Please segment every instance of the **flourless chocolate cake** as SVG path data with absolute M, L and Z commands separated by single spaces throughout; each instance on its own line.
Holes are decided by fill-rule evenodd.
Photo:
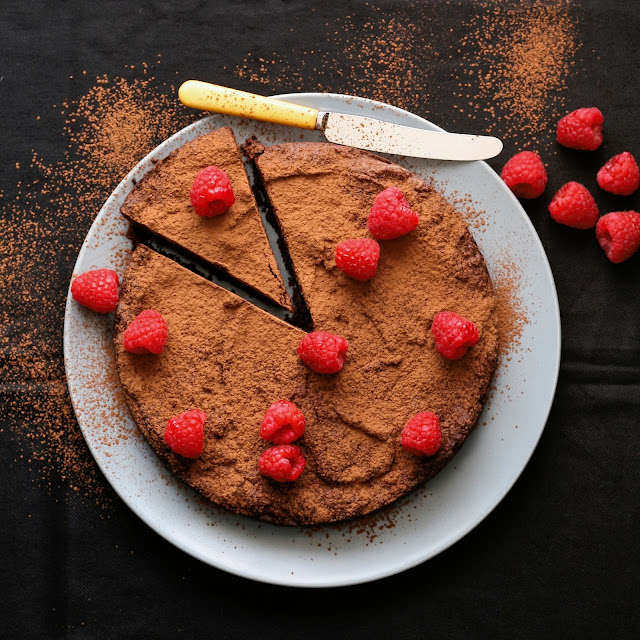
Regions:
M 255 142 L 248 146 L 268 195 L 315 330 L 338 333 L 350 342 L 344 369 L 333 376 L 314 373 L 296 356 L 296 346 L 305 333 L 144 247 L 137 247 L 124 276 L 116 321 L 116 344 L 119 373 L 133 416 L 155 450 L 181 478 L 211 500 L 237 512 L 282 524 L 320 524 L 369 513 L 403 496 L 441 470 L 470 433 L 481 410 L 496 363 L 498 335 L 494 296 L 485 263 L 459 212 L 430 187 L 402 167 L 366 152 L 323 143 L 294 143 L 265 148 Z M 377 275 L 369 282 L 354 281 L 337 269 L 334 258 L 336 244 L 343 239 L 367 236 L 367 217 L 375 196 L 391 185 L 402 190 L 420 220 L 417 229 L 399 239 L 382 241 Z M 306 432 L 297 442 L 308 463 L 297 482 L 278 483 L 259 474 L 258 459 L 269 444 L 260 438 L 260 421 L 272 402 L 288 398 L 304 412 Z M 434 313 L 453 310 L 477 324 L 481 339 L 458 361 L 445 360 L 436 350 L 430 328 Z M 157 356 L 128 354 L 121 345 L 125 327 L 140 311 L 153 307 L 165 317 L 170 332 L 164 352 Z M 163 442 L 163 432 L 169 417 L 194 408 L 207 412 L 202 456 L 193 462 L 176 455 Z M 441 449 L 432 457 L 416 457 L 401 447 L 400 432 L 411 417 L 421 411 L 432 411 L 440 417 L 443 439 Z

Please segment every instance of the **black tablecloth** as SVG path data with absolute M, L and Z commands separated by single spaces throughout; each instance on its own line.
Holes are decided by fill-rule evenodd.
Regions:
M 0 139 L 2 143 L 2 323 L 0 338 L 2 413 L 0 460 L 2 497 L 0 635 L 7 638 L 102 637 L 395 637 L 638 637 L 638 536 L 640 368 L 640 254 L 622 265 L 609 264 L 590 231 L 573 231 L 553 223 L 546 208 L 554 191 L 571 178 L 585 183 L 596 196 L 601 212 L 640 208 L 640 197 L 610 197 L 596 187 L 595 172 L 607 158 L 626 149 L 640 157 L 638 113 L 640 6 L 635 0 L 600 2 L 442 2 L 313 3 L 300 0 L 257 2 L 5 2 L 0 5 Z M 505 138 L 505 152 L 489 164 L 499 170 L 507 157 L 524 148 L 538 149 L 548 167 L 549 184 L 542 198 L 524 204 L 547 252 L 556 282 L 562 317 L 562 363 L 556 397 L 542 438 L 523 474 L 499 506 L 469 535 L 439 556 L 404 573 L 370 584 L 339 589 L 299 590 L 259 584 L 218 571 L 187 556 L 150 530 L 123 504 L 97 470 L 79 434 L 64 386 L 62 347 L 63 302 L 75 259 L 95 212 L 86 208 L 104 200 L 127 170 L 105 154 L 104 163 L 83 161 L 96 129 L 71 140 L 78 105 L 95 87 L 136 86 L 175 105 L 172 87 L 191 77 L 267 94 L 295 91 L 333 91 L 377 98 L 405 107 L 451 130 L 494 133 Z M 583 106 L 598 106 L 605 115 L 605 144 L 595 153 L 571 152 L 556 146 L 552 133 L 558 114 Z M 167 109 L 164 130 L 148 122 L 151 131 L 170 133 L 198 117 L 184 108 Z M 161 140 L 146 136 L 131 153 L 138 159 Z

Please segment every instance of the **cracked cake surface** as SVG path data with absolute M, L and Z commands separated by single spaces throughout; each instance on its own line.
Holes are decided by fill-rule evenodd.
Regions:
M 247 148 L 260 173 L 315 330 L 332 331 L 349 340 L 348 360 L 340 374 L 322 376 L 311 371 L 296 357 L 296 346 L 305 333 L 143 246 L 136 248 L 125 274 L 117 313 L 115 340 L 120 377 L 134 418 L 154 449 L 177 475 L 215 502 L 237 512 L 282 524 L 320 524 L 369 513 L 403 496 L 442 469 L 471 431 L 481 410 L 496 363 L 498 338 L 495 300 L 485 263 L 459 212 L 429 186 L 400 166 L 366 152 L 324 143 L 292 143 L 265 148 L 254 142 Z M 355 282 L 338 270 L 333 259 L 336 243 L 346 238 L 366 236 L 366 218 L 377 193 L 390 186 L 399 187 L 421 220 L 416 230 L 396 240 L 382 241 L 378 274 L 369 282 Z M 307 468 L 295 483 L 279 484 L 260 475 L 257 459 L 269 445 L 259 437 L 260 421 L 268 407 L 279 399 L 293 400 L 306 416 L 307 428 L 297 444 L 307 459 Z M 450 309 L 475 322 L 480 332 L 480 341 L 459 361 L 444 360 L 436 351 L 430 329 L 434 313 Z M 205 446 L 201 459 L 189 462 L 170 452 L 162 437 L 167 418 L 194 407 L 206 411 Z M 170 329 L 166 349 L 160 356 L 135 356 L 122 350 L 122 332 L 137 313 L 150 307 L 163 314 Z M 409 419 L 421 410 L 435 412 L 441 419 L 443 445 L 434 457 L 415 457 L 400 446 L 400 432 Z

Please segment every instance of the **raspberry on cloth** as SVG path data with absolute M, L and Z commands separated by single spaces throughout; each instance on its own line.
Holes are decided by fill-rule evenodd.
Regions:
M 602 189 L 615 195 L 629 196 L 635 192 L 640 185 L 640 169 L 633 155 L 627 151 L 611 157 L 598 172 L 597 177 L 597 182 Z
M 574 111 L 561 118 L 557 125 L 557 140 L 559 144 L 568 148 L 579 150 L 595 150 L 601 145 L 603 140 L 602 129 L 604 118 L 599 109 L 592 107 L 590 108 L 581 108 Z
M 558 223 L 578 229 L 586 229 L 593 228 L 598 220 L 599 212 L 594 198 L 585 186 L 577 182 L 573 181 L 562 186 L 553 197 L 548 209 L 553 219 Z
M 633 211 L 610 212 L 600 218 L 596 226 L 596 236 L 600 245 L 611 262 L 620 263 L 629 259 L 637 251 L 640 244 L 640 213 Z
M 502 179 L 517 198 L 524 199 L 533 199 L 538 197 L 543 193 L 547 183 L 547 172 L 538 154 L 534 152 L 524 151 L 515 155 L 507 161 L 500 174 Z

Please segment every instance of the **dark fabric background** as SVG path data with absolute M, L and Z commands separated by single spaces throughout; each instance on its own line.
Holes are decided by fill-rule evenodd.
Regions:
M 544 434 L 524 473 L 500 505 L 469 535 L 439 556 L 403 574 L 366 585 L 330 590 L 298 590 L 262 585 L 222 573 L 185 555 L 147 528 L 99 478 L 111 503 L 107 516 L 100 504 L 76 494 L 54 471 L 50 484 L 37 483 L 38 467 L 15 458 L 21 449 L 14 429 L 1 428 L 0 638 L 159 638 L 188 637 L 245 638 L 278 637 L 617 638 L 639 637 L 638 535 L 640 372 L 640 254 L 624 265 L 610 265 L 591 239 L 551 222 L 546 209 L 551 193 L 569 179 L 582 180 L 596 192 L 594 173 L 607 157 L 626 149 L 640 157 L 640 127 L 638 118 L 640 5 L 636 0 L 593 1 L 572 4 L 582 45 L 567 81 L 566 108 L 597 105 L 606 115 L 606 146 L 591 156 L 559 150 L 546 156 L 551 181 L 544 198 L 525 205 L 547 252 L 555 276 L 563 321 L 562 365 L 556 397 Z M 348 0 L 339 4 L 297 1 L 239 2 L 6 2 L 0 4 L 0 138 L 2 142 L 1 189 L 10 196 L 16 185 L 15 161 L 27 165 L 33 149 L 51 159 L 62 158 L 60 123 L 51 106 L 84 94 L 98 75 L 118 76 L 129 65 L 163 58 L 152 74 L 167 83 L 199 78 L 267 94 L 290 90 L 319 90 L 311 62 L 331 59 L 339 63 L 324 71 L 323 89 L 369 95 L 356 81 L 335 71 L 347 54 L 326 37 L 327 24 L 347 15 L 354 21 L 402 15 L 419 23 L 434 17 L 448 26 L 452 57 L 428 60 L 435 90 L 412 110 L 451 130 L 473 131 L 479 126 L 453 110 L 455 46 L 465 33 L 463 23 L 480 5 L 472 2 L 378 2 L 376 6 Z M 233 73 L 249 51 L 255 56 L 286 50 L 291 61 L 312 50 L 308 70 L 294 84 L 280 68 L 278 81 L 265 86 Z M 89 226 L 69 229 L 70 248 L 63 248 L 53 295 L 63 299 L 75 257 Z M 598 193 L 602 211 L 640 207 L 639 196 L 621 200 Z M 511 137 L 502 156 L 491 163 L 497 170 L 524 140 Z M 46 126 L 32 127 L 38 114 L 47 118 Z M 62 316 L 50 320 L 62 335 Z

